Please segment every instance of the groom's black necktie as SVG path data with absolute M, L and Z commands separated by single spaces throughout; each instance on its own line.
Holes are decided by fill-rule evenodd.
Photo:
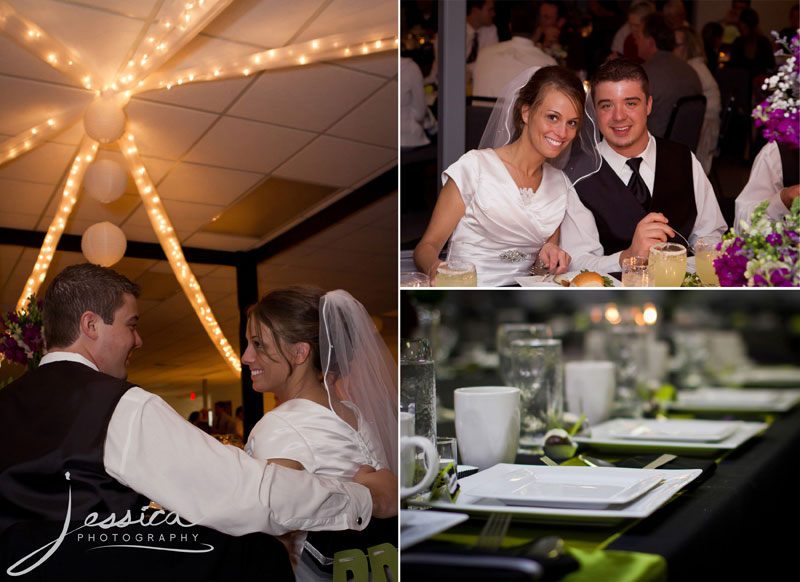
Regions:
M 651 199 L 649 190 L 639 172 L 639 168 L 643 160 L 641 157 L 627 159 L 626 164 L 634 171 L 628 183 L 628 187 L 642 206 L 646 209 L 649 207 Z

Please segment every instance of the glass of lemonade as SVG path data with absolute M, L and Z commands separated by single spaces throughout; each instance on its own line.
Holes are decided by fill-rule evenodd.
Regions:
M 648 269 L 648 258 L 640 256 L 634 256 L 623 259 L 622 266 L 622 287 L 646 287 L 653 286 L 653 280 Z
M 697 238 L 695 257 L 697 274 L 704 286 L 719 286 L 719 280 L 713 265 L 714 260 L 719 257 L 721 253 L 717 248 L 722 239 L 717 235 Z
M 656 244 L 651 246 L 649 255 L 648 268 L 650 275 L 654 280 L 655 287 L 680 287 L 685 277 L 687 261 L 686 247 L 677 243 L 665 243 Z
M 436 287 L 477 287 L 477 277 L 475 265 L 471 262 L 458 260 L 450 260 L 439 264 L 437 270 L 437 274 L 434 281 Z

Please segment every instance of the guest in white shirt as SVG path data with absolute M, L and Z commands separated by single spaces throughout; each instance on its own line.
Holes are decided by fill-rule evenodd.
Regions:
M 574 185 L 568 195 L 566 215 L 561 227 L 561 245 L 572 257 L 571 270 L 586 269 L 604 272 L 619 272 L 623 258 L 630 256 L 648 256 L 651 245 L 676 237 L 676 231 L 693 243 L 700 236 L 722 233 L 727 229 L 712 188 L 699 162 L 687 147 L 654 137 L 647 131 L 647 118 L 652 106 L 647 76 L 642 67 L 624 59 L 615 59 L 603 64 L 592 79 L 591 99 L 587 104 L 587 115 L 596 116 L 597 126 L 604 139 L 596 146 L 603 158 L 600 170 L 582 178 L 574 174 L 577 163 L 572 159 L 566 170 Z M 683 242 L 678 236 L 674 242 Z
M 142 494 L 188 521 L 236 536 L 258 531 L 276 535 L 300 529 L 364 529 L 372 515 L 385 517 L 396 514 L 397 483 L 392 472 L 365 469 L 354 479 L 367 486 L 320 477 L 257 460 L 235 447 L 225 446 L 184 420 L 162 399 L 126 381 L 128 357 L 143 343 L 138 331 L 137 285 L 110 269 L 87 264 L 69 266 L 52 280 L 44 301 L 44 334 L 48 352 L 38 367 L 0 391 L 0 459 L 0 493 L 14 512 L 0 512 L 0 532 L 15 523 L 63 519 L 67 504 L 67 483 L 72 483 L 80 495 L 72 495 L 72 520 L 83 520 L 89 512 L 114 513 L 118 520 L 129 510 L 137 517 Z M 48 402 L 47 408 L 35 405 L 40 401 Z M 34 406 L 36 419 L 29 417 Z
M 720 126 L 721 101 L 720 90 L 716 80 L 707 67 L 704 47 L 694 30 L 687 26 L 683 26 L 675 29 L 675 45 L 674 54 L 688 63 L 696 72 L 701 82 L 703 94 L 706 98 L 706 108 L 696 153 L 696 156 L 701 163 L 707 175 L 710 172 L 713 156 L 717 146 Z
M 798 151 L 773 141 L 766 144 L 755 158 L 748 182 L 735 201 L 735 230 L 740 231 L 742 222 L 749 223 L 750 216 L 757 206 L 765 201 L 769 201 L 766 215 L 775 220 L 786 214 L 800 191 L 798 184 Z
M 467 0 L 466 32 L 466 58 L 469 71 L 483 49 L 499 42 L 497 30 L 494 20 L 495 15 L 494 0 Z
M 534 27 L 535 17 L 532 7 L 527 4 L 519 4 L 512 8 L 509 25 L 512 36 L 510 40 L 493 45 L 481 51 L 474 68 L 473 77 L 473 95 L 487 97 L 499 97 L 505 88 L 517 75 L 533 66 L 542 67 L 556 65 L 556 61 L 535 45 L 531 38 Z
M 422 73 L 418 65 L 411 58 L 403 57 L 400 61 L 400 111 L 401 147 L 405 149 L 411 149 L 429 144 L 430 140 L 426 134 L 424 124 L 427 113 Z

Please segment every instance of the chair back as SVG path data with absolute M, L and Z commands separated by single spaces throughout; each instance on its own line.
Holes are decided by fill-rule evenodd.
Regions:
M 480 141 L 493 109 L 493 104 L 497 100 L 493 98 L 471 97 L 466 104 L 465 119 L 465 151 L 469 151 L 478 148 Z
M 696 153 L 705 114 L 706 104 L 706 97 L 702 95 L 693 95 L 679 98 L 673 108 L 664 138 L 685 145 Z

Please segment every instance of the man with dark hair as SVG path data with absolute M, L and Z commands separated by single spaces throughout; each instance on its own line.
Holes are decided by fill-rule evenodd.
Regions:
M 467 0 L 466 31 L 466 59 L 468 66 L 475 62 L 480 52 L 488 46 L 498 43 L 498 35 L 494 20 L 495 15 L 494 0 Z
M 648 129 L 655 137 L 664 137 L 674 105 L 682 96 L 703 95 L 701 82 L 693 68 L 687 63 L 672 53 L 675 46 L 674 33 L 661 14 L 653 13 L 645 17 L 641 30 L 635 33 L 639 57 L 644 60 L 643 67 L 650 81 L 650 92 L 653 98 L 652 110 L 647 123 Z
M 534 29 L 535 16 L 531 4 L 518 2 L 512 6 L 509 25 L 512 36 L 510 40 L 493 45 L 482 50 L 475 64 L 473 75 L 474 82 L 473 95 L 489 97 L 500 97 L 506 87 L 517 75 L 533 66 L 544 66 L 557 65 L 556 61 L 534 45 L 531 36 Z
M 37 524 L 71 521 L 126 520 L 132 525 L 151 499 L 187 521 L 238 537 L 255 531 L 277 535 L 296 530 L 363 529 L 372 514 L 378 517 L 396 513 L 397 485 L 394 475 L 362 469 L 355 479 L 368 487 L 319 477 L 303 471 L 294 471 L 252 458 L 237 448 L 224 446 L 185 421 L 164 400 L 126 381 L 129 354 L 143 344 L 138 332 L 137 285 L 109 269 L 88 264 L 69 266 L 54 278 L 46 292 L 44 304 L 44 335 L 48 352 L 37 367 L 0 391 L 0 547 L 23 538 L 18 532 L 35 533 Z
M 596 113 L 596 122 L 603 139 L 597 146 L 603 159 L 599 170 L 585 178 L 575 174 L 580 165 L 571 159 L 566 169 L 567 174 L 576 184 L 568 195 L 566 215 L 561 227 L 561 247 L 572 256 L 571 270 L 587 269 L 609 273 L 620 271 L 622 260 L 629 256 L 649 256 L 650 245 L 670 239 L 685 244 L 676 231 L 693 244 L 698 237 L 724 233 L 726 226 L 713 191 L 700 163 L 688 148 L 653 136 L 647 129 L 647 117 L 651 110 L 653 99 L 649 92 L 648 76 L 641 66 L 624 59 L 615 59 L 602 64 L 591 81 L 591 94 Z

